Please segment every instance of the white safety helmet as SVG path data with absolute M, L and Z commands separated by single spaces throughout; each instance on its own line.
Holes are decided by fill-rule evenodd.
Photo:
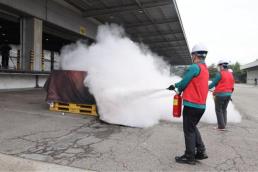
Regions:
M 218 65 L 228 65 L 230 63 L 226 60 L 219 60 Z
M 208 50 L 206 46 L 201 43 L 197 44 L 193 46 L 191 54 L 196 54 L 198 56 L 204 57 L 205 58 L 207 56 Z

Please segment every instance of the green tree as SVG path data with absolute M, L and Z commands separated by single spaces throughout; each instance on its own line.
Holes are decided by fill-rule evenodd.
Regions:
M 212 65 L 208 66 L 209 74 L 210 80 L 214 78 L 218 70 L 217 69 L 215 64 L 210 64 Z
M 246 72 L 245 70 L 241 70 L 240 68 L 240 64 L 241 63 L 237 62 L 234 64 L 230 65 L 230 67 L 233 71 L 233 76 L 234 74 L 235 81 L 239 83 L 239 82 L 244 83 L 246 82 Z

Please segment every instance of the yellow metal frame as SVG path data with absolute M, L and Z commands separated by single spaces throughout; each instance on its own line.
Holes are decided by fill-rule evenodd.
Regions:
M 30 70 L 33 71 L 34 69 L 34 51 L 32 50 L 30 50 Z
M 44 71 L 45 65 L 44 66 L 45 58 L 44 51 L 42 51 L 41 62 L 41 70 Z
M 17 65 L 16 69 L 19 70 L 20 70 L 20 50 L 17 50 Z
M 49 109 L 52 111 L 66 112 L 73 113 L 81 114 L 86 115 L 97 116 L 96 105 L 79 104 L 71 103 L 67 103 L 53 102 L 55 103 L 51 104 Z

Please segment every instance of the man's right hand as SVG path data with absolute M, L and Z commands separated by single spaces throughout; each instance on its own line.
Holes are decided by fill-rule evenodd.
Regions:
M 171 85 L 166 89 L 171 90 L 175 90 L 175 86 L 173 85 Z

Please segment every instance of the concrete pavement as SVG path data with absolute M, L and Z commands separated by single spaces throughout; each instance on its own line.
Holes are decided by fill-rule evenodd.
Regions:
M 243 115 L 243 121 L 239 124 L 229 124 L 229 130 L 225 132 L 220 132 L 212 129 L 214 125 L 201 123 L 199 127 L 206 145 L 209 157 L 207 160 L 200 161 L 196 166 L 176 164 L 174 160 L 174 156 L 182 154 L 184 149 L 184 142 L 182 128 L 182 124 L 178 123 L 162 122 L 158 125 L 145 129 L 133 128 L 107 124 L 100 122 L 97 118 L 70 114 L 61 115 L 61 113 L 49 112 L 44 101 L 45 94 L 42 90 L 38 90 L 17 92 L 0 92 L 0 152 L 17 157 L 36 160 L 68 166 L 77 167 L 90 170 L 103 171 L 258 171 L 258 122 L 257 118 L 258 114 L 257 104 L 258 100 L 258 88 L 244 85 L 237 85 L 233 96 L 233 100 Z
M 53 164 L 46 163 L 39 161 L 32 160 L 28 160 L 21 158 L 16 157 L 2 154 L 0 154 L 0 171 L 3 172 L 9 171 L 12 172 L 51 172 L 55 171 L 66 172 L 86 172 L 86 170 L 75 168 L 69 167 Z

